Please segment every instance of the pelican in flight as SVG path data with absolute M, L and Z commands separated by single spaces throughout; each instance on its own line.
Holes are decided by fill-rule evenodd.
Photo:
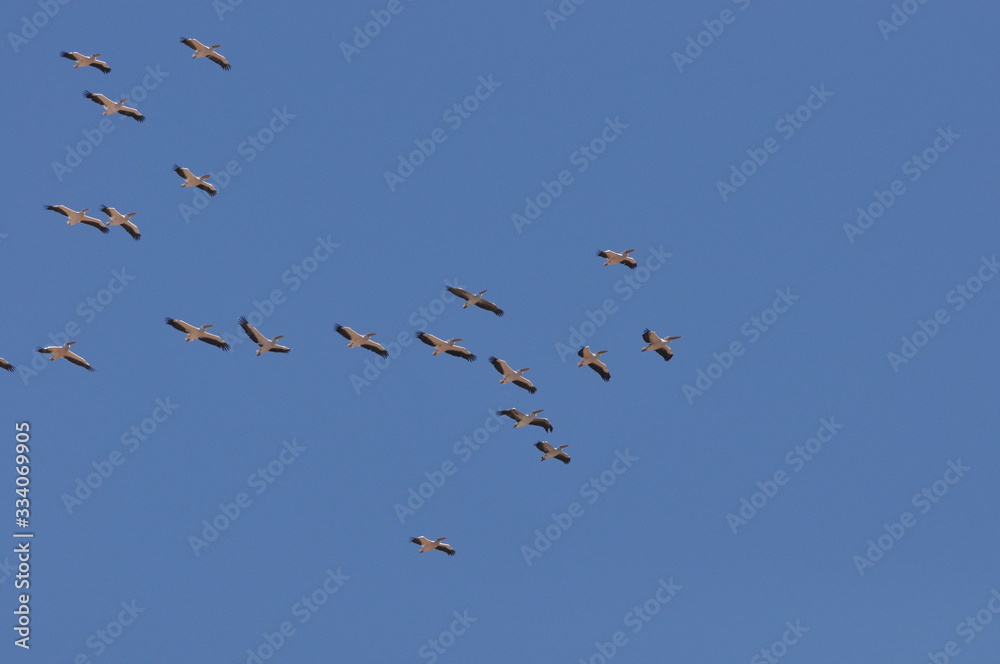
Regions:
M 389 356 L 387 350 L 379 343 L 370 339 L 378 333 L 369 333 L 362 335 L 353 330 L 352 328 L 337 324 L 334 329 L 340 335 L 349 340 L 348 348 L 360 347 L 371 351 L 384 358 Z
M 62 205 L 49 205 L 44 207 L 68 217 L 67 225 L 74 225 L 80 223 L 94 227 L 106 234 L 110 232 L 103 222 L 98 219 L 87 216 L 86 213 L 90 208 L 85 208 L 78 212 Z
M 288 353 L 292 348 L 280 345 L 276 342 L 285 335 L 279 335 L 270 340 L 258 331 L 254 326 L 249 323 L 245 316 L 239 317 L 239 324 L 249 338 L 259 346 L 257 353 L 258 357 L 268 351 L 280 353 Z
M 541 461 L 554 458 L 559 460 L 566 464 L 570 463 L 570 456 L 562 450 L 570 445 L 563 445 L 556 447 L 554 447 L 545 441 L 540 441 L 535 444 L 535 446 L 538 450 L 543 452 L 544 456 L 541 457 Z
M 610 378 L 610 374 L 606 365 L 600 360 L 600 356 L 609 351 L 603 350 L 596 353 L 591 352 L 589 346 L 584 346 L 578 351 L 578 355 L 582 358 L 577 367 L 588 365 L 600 375 L 606 383 Z
M 209 196 L 215 196 L 217 192 L 216 188 L 211 184 L 206 181 L 212 174 L 207 174 L 203 176 L 196 176 L 188 169 L 175 164 L 172 169 L 180 176 L 186 180 L 182 187 L 196 187 L 208 193 Z
M 642 339 L 648 343 L 641 351 L 654 351 L 667 361 L 673 357 L 673 353 L 668 344 L 672 341 L 682 337 L 676 336 L 661 338 L 654 332 L 647 328 L 643 331 Z
M 444 552 L 451 556 L 455 555 L 455 551 L 450 545 L 441 543 L 447 538 L 443 537 L 434 540 L 430 540 L 422 536 L 411 538 L 410 542 L 421 545 L 420 553 L 431 551 L 436 549 Z
M 512 383 L 528 391 L 529 393 L 534 394 L 537 390 L 530 380 L 524 377 L 523 373 L 531 368 L 524 368 L 515 372 L 504 360 L 494 357 L 490 357 L 489 361 L 503 377 L 500 383 Z
M 199 328 L 193 326 L 179 319 L 165 318 L 165 322 L 176 329 L 187 334 L 185 341 L 188 342 L 197 339 L 220 348 L 225 351 L 230 350 L 230 345 L 220 337 L 214 334 L 205 331 L 214 325 L 204 325 Z
M 486 300 L 482 297 L 486 290 L 473 294 L 463 289 L 455 287 L 448 287 L 448 291 L 466 301 L 462 309 L 475 306 L 491 312 L 498 316 L 503 316 L 505 312 L 492 302 Z
M 515 420 L 514 429 L 531 425 L 540 426 L 548 432 L 552 432 L 553 428 L 549 420 L 546 418 L 537 417 L 537 414 L 543 412 L 543 410 L 535 410 L 527 415 L 514 408 L 498 411 L 497 415 L 503 415 Z
M 134 240 L 138 240 L 142 237 L 136 225 L 131 221 L 131 217 L 138 213 L 133 212 L 123 215 L 113 208 L 102 204 L 101 211 L 109 217 L 108 226 L 113 226 L 117 225 L 122 227 Z
M 110 72 L 111 68 L 104 62 L 97 59 L 102 54 L 98 53 L 88 56 L 83 55 L 77 52 L 66 52 L 64 51 L 59 54 L 65 58 L 73 60 L 77 63 L 73 67 L 78 68 L 88 66 L 94 67 L 106 74 Z
M 193 38 L 181 38 L 181 42 L 196 51 L 191 58 L 207 57 L 225 70 L 230 70 L 231 66 L 225 57 L 214 50 L 221 46 L 219 44 L 208 46 Z
M 144 122 L 146 118 L 137 109 L 125 106 L 124 103 L 128 98 L 115 102 L 100 94 L 95 94 L 85 90 L 84 96 L 94 102 L 102 105 L 105 109 L 103 115 L 111 115 L 117 113 L 130 117 L 140 122 Z
M 444 353 L 465 359 L 471 362 L 476 360 L 477 356 L 473 354 L 465 348 L 457 345 L 456 342 L 465 340 L 461 338 L 454 338 L 447 341 L 443 340 L 425 332 L 418 331 L 415 336 L 425 344 L 436 347 L 433 355 Z
M 50 361 L 63 358 L 92 372 L 95 370 L 87 361 L 70 350 L 70 346 L 77 343 L 76 341 L 71 341 L 59 346 L 38 347 L 36 352 L 52 355 Z
M 0 357 L 0 369 L 2 369 L 11 372 L 15 372 L 15 367 L 11 363 L 7 361 Z
M 615 265 L 620 263 L 631 269 L 635 269 L 637 266 L 637 262 L 628 255 L 636 250 L 632 249 L 625 251 L 620 254 L 613 251 L 607 250 L 598 252 L 597 256 L 601 257 L 606 259 L 605 266 Z

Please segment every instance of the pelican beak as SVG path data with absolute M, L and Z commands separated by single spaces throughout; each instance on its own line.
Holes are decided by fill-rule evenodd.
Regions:
M 211 327 L 214 327 L 214 325 L 205 325 L 205 329 L 207 329 Z

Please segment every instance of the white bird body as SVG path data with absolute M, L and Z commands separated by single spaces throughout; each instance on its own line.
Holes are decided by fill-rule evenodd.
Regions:
M 272 339 L 269 339 L 261 333 L 244 317 L 240 317 L 239 322 L 241 327 L 250 339 L 258 345 L 257 355 L 258 357 L 266 352 L 289 353 L 292 348 L 278 344 L 277 341 L 285 336 L 280 334 Z
M 184 167 L 181 167 L 175 164 L 172 169 L 180 176 L 186 180 L 182 187 L 196 187 L 203 190 L 211 196 L 215 196 L 217 192 L 216 188 L 206 180 L 211 177 L 211 173 L 201 176 L 195 176 L 192 171 Z
M 455 551 L 450 545 L 441 543 L 448 538 L 442 537 L 435 540 L 430 540 L 422 536 L 411 538 L 411 542 L 421 545 L 420 553 L 428 552 L 436 549 L 444 552 L 451 556 L 455 555 Z
M 526 390 L 531 394 L 535 393 L 537 389 L 530 380 L 524 377 L 523 373 L 531 368 L 525 368 L 515 371 L 503 360 L 495 357 L 490 357 L 489 360 L 496 370 L 503 375 L 500 384 L 512 383 Z
M 183 321 L 178 319 L 166 318 L 165 322 L 176 329 L 186 333 L 185 342 L 199 340 L 227 351 L 230 349 L 230 345 L 220 337 L 206 331 L 209 328 L 215 326 L 210 324 L 204 325 L 198 328 Z
M 610 380 L 610 374 L 606 365 L 600 360 L 600 356 L 609 351 L 604 350 L 593 353 L 588 346 L 584 346 L 578 351 L 578 355 L 582 358 L 577 367 L 582 367 L 587 364 L 598 373 L 603 379 L 606 382 Z
M 95 67 L 107 75 L 111 70 L 107 63 L 96 59 L 103 54 L 97 53 L 90 56 L 86 56 L 77 52 L 66 52 L 64 51 L 59 54 L 65 58 L 70 59 L 75 61 L 74 68 L 79 68 L 89 66 Z
M 473 354 L 467 349 L 457 345 L 457 342 L 465 340 L 461 338 L 454 338 L 446 341 L 435 336 L 422 331 L 418 331 L 415 336 L 424 343 L 435 348 L 432 356 L 444 353 L 463 358 L 471 362 L 476 360 L 477 356 Z
M 541 461 L 555 458 L 566 464 L 570 463 L 570 456 L 562 450 L 569 446 L 568 444 L 554 447 L 546 441 L 538 441 L 535 445 L 539 450 L 543 452 L 543 457 L 541 457 Z
M 550 433 L 554 429 L 547 418 L 536 417 L 540 413 L 544 411 L 540 409 L 532 411 L 527 415 L 514 408 L 498 411 L 497 415 L 504 415 L 516 421 L 513 428 L 520 428 L 532 425 L 541 427 Z
M 196 51 L 191 57 L 196 58 L 207 57 L 225 70 L 230 70 L 231 66 L 225 57 L 215 50 L 221 46 L 219 44 L 208 46 L 193 38 L 181 38 L 181 42 Z
M 59 346 L 37 347 L 37 352 L 45 354 L 51 354 L 50 362 L 59 359 L 65 359 L 92 372 L 96 370 L 84 359 L 70 350 L 70 346 L 76 344 L 76 341 L 71 341 Z
M 384 358 L 388 357 L 389 353 L 381 344 L 372 340 L 371 337 L 376 336 L 377 333 L 368 333 L 363 335 L 358 333 L 349 327 L 337 324 L 334 329 L 337 333 L 349 340 L 348 348 L 362 347 L 369 350 Z
M 484 290 L 474 294 L 461 288 L 453 287 L 448 287 L 448 291 L 464 300 L 463 309 L 467 308 L 471 306 L 475 306 L 491 312 L 498 316 L 503 316 L 504 312 L 494 303 L 483 298 L 483 294 L 488 291 Z
M 117 225 L 122 227 L 134 240 L 140 240 L 141 234 L 136 225 L 131 221 L 131 217 L 138 213 L 133 212 L 123 215 L 114 208 L 102 205 L 101 211 L 109 217 L 108 226 L 113 226 Z
M 67 217 L 67 225 L 74 225 L 80 223 L 94 227 L 104 233 L 109 233 L 108 229 L 101 220 L 85 215 L 89 208 L 85 208 L 79 211 L 76 211 L 63 205 L 47 205 L 45 208 L 59 213 Z
M 615 265 L 620 263 L 631 269 L 635 269 L 637 266 L 637 262 L 628 255 L 636 250 L 632 249 L 620 253 L 608 250 L 597 252 L 598 256 L 606 259 L 605 266 Z
M 105 109 L 103 113 L 105 116 L 117 113 L 130 117 L 140 122 L 144 122 L 146 118 L 135 108 L 125 106 L 124 103 L 128 98 L 115 102 L 101 94 L 97 94 L 85 91 L 84 96 L 94 102 L 102 105 Z
M 647 328 L 643 333 L 643 338 L 648 344 L 641 351 L 653 351 L 663 357 L 665 361 L 669 361 L 673 357 L 673 353 L 668 344 L 674 340 L 683 338 L 679 336 L 661 338 L 654 332 Z

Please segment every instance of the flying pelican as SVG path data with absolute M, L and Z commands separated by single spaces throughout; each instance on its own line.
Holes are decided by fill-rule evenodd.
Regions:
M 52 354 L 51 361 L 62 358 L 66 359 L 70 362 L 86 369 L 92 372 L 96 370 L 81 357 L 77 355 L 70 350 L 70 346 L 77 343 L 76 341 L 71 341 L 59 346 L 38 347 L 36 350 L 40 353 Z
M 48 205 L 44 208 L 50 210 L 60 213 L 68 218 L 67 225 L 73 225 L 80 223 L 95 227 L 103 233 L 108 233 L 109 231 L 102 221 L 98 219 L 90 217 L 85 214 L 90 208 L 85 208 L 78 212 L 62 205 Z
M 14 372 L 15 370 L 14 366 L 10 363 L 2 358 L 0 358 L 0 368 L 10 372 Z
M 538 390 L 532 383 L 532 382 L 523 376 L 523 372 L 531 369 L 529 368 L 521 369 L 515 372 L 505 361 L 494 357 L 490 357 L 489 361 L 503 377 L 500 383 L 512 383 L 526 390 L 532 394 Z
M 199 329 L 179 319 L 165 318 L 165 322 L 176 329 L 187 334 L 185 341 L 191 341 L 197 339 L 218 347 L 225 351 L 230 350 L 230 345 L 220 337 L 211 333 L 206 332 L 207 328 L 213 327 L 213 325 L 204 325 Z
M 379 343 L 371 340 L 371 337 L 376 336 L 378 333 L 368 333 L 363 335 L 359 334 L 352 329 L 338 324 L 334 329 L 338 333 L 345 338 L 349 340 L 348 348 L 359 347 L 367 349 L 375 353 L 384 358 L 389 356 L 387 350 Z
M 551 423 L 547 418 L 536 417 L 538 413 L 544 412 L 541 410 L 533 410 L 530 414 L 526 415 L 514 408 L 498 411 L 497 415 L 503 415 L 515 420 L 516 423 L 513 428 L 519 428 L 531 425 L 539 426 L 549 432 L 553 430 Z
M 283 338 L 284 335 L 279 335 L 270 340 L 258 331 L 254 326 L 249 323 L 246 317 L 242 316 L 238 319 L 240 325 L 249 338 L 259 346 L 257 353 L 258 357 L 268 351 L 280 353 L 288 353 L 292 348 L 277 344 L 277 340 Z
M 137 109 L 125 106 L 124 103 L 128 98 L 115 102 L 100 94 L 95 94 L 85 90 L 84 96 L 94 102 L 103 105 L 105 109 L 103 115 L 111 115 L 117 113 L 130 117 L 140 122 L 144 122 L 146 118 Z
M 648 345 L 641 350 L 644 351 L 653 350 L 667 361 L 673 357 L 673 353 L 668 344 L 672 341 L 681 338 L 680 336 L 661 338 L 654 332 L 647 328 L 643 333 L 642 338 Z
M 473 294 L 460 288 L 454 287 L 448 287 L 448 291 L 466 301 L 462 308 L 464 309 L 474 305 L 500 316 L 504 316 L 504 311 L 495 304 L 487 300 L 482 297 L 486 290 L 480 291 L 479 293 Z
M 607 266 L 618 264 L 622 264 L 631 269 L 635 269 L 637 266 L 637 262 L 628 255 L 636 250 L 632 249 L 625 251 L 620 254 L 609 250 L 601 251 L 597 253 L 598 256 L 607 259 L 604 265 Z
M 218 45 L 206 46 L 196 39 L 190 38 L 181 38 L 180 41 L 196 51 L 191 58 L 207 57 L 225 70 L 230 70 L 231 66 L 225 58 L 215 50 L 222 45 Z
M 177 174 L 185 179 L 185 183 L 181 187 L 196 187 L 206 192 L 211 196 L 215 196 L 217 192 L 216 188 L 211 184 L 205 181 L 212 175 L 208 174 L 203 176 L 196 176 L 188 169 L 174 164 L 173 169 Z
M 109 217 L 108 226 L 120 225 L 135 241 L 141 239 L 141 234 L 135 224 L 129 219 L 137 213 L 130 213 L 123 215 L 113 208 L 102 204 L 101 211 Z
M 418 331 L 415 336 L 425 344 L 436 347 L 433 355 L 437 355 L 441 353 L 445 353 L 465 359 L 471 362 L 476 360 L 477 356 L 473 354 L 465 348 L 457 345 L 456 342 L 465 340 L 461 338 L 454 338 L 446 341 L 424 332 Z
M 570 445 L 562 445 L 558 447 L 554 447 L 545 441 L 540 441 L 535 444 L 536 448 L 544 453 L 544 455 L 541 459 L 541 461 L 554 458 L 559 460 L 566 464 L 570 463 L 570 456 L 562 450 Z
M 436 549 L 443 551 L 451 556 L 455 555 L 455 551 L 450 545 L 441 543 L 447 538 L 443 537 L 434 540 L 430 540 L 422 536 L 411 538 L 410 542 L 421 545 L 420 553 L 427 552 Z
M 106 74 L 110 72 L 111 68 L 104 62 L 97 59 L 102 53 L 97 53 L 91 56 L 86 56 L 76 52 L 63 52 L 59 53 L 62 57 L 76 61 L 74 68 L 78 68 L 88 66 L 94 67 Z
M 606 382 L 610 380 L 610 374 L 606 365 L 600 360 L 600 356 L 609 351 L 604 350 L 594 353 L 590 351 L 589 346 L 585 346 L 578 351 L 578 355 L 583 359 L 578 363 L 578 367 L 582 367 L 586 364 L 596 371 L 603 379 Z

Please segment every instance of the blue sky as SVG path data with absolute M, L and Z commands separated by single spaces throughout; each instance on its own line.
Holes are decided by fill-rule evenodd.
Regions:
M 18 649 L 8 628 L 5 662 L 216 662 L 648 662 L 675 658 L 741 662 L 994 662 L 1000 649 L 996 373 L 997 172 L 995 7 L 973 2 L 711 3 L 462 3 L 448 7 L 417 1 L 272 4 L 251 2 L 98 3 L 17 1 L 2 8 L 9 101 L 3 108 L 7 221 L 0 225 L 6 319 L 0 354 L 19 368 L 2 377 L 8 520 L 13 525 L 15 424 L 30 422 L 31 506 L 31 548 L 31 650 Z M 135 211 L 142 240 L 67 224 L 48 204 Z M 294 349 L 258 358 L 236 324 L 244 314 Z M 163 317 L 211 325 L 234 342 L 230 353 L 184 338 Z M 544 410 L 556 429 L 515 430 L 489 413 L 509 407 Z M 394 355 L 385 362 L 334 334 L 336 323 L 378 334 Z M 412 340 L 418 329 L 463 342 L 480 359 L 470 365 Z M 83 90 L 129 99 L 148 119 L 104 118 Z M 507 315 L 462 308 L 443 289 L 453 282 L 493 298 Z M 41 357 L 33 348 L 69 339 L 97 372 Z M 537 394 L 499 383 L 490 355 L 530 370 Z M 214 175 L 215 199 L 182 188 L 173 164 Z M 610 383 L 573 361 L 581 341 L 607 353 Z M 5 611 L 16 610 L 14 537 L 0 558 Z M 640 351 L 645 327 L 678 339 L 671 362 Z M 233 70 L 192 57 L 181 36 L 220 45 Z M 570 445 L 572 464 L 538 463 L 539 439 Z M 595 251 L 633 249 L 641 268 L 603 267 Z M 73 68 L 62 52 L 102 53 L 112 72 Z M 447 537 L 458 555 L 418 554 L 414 536 Z

